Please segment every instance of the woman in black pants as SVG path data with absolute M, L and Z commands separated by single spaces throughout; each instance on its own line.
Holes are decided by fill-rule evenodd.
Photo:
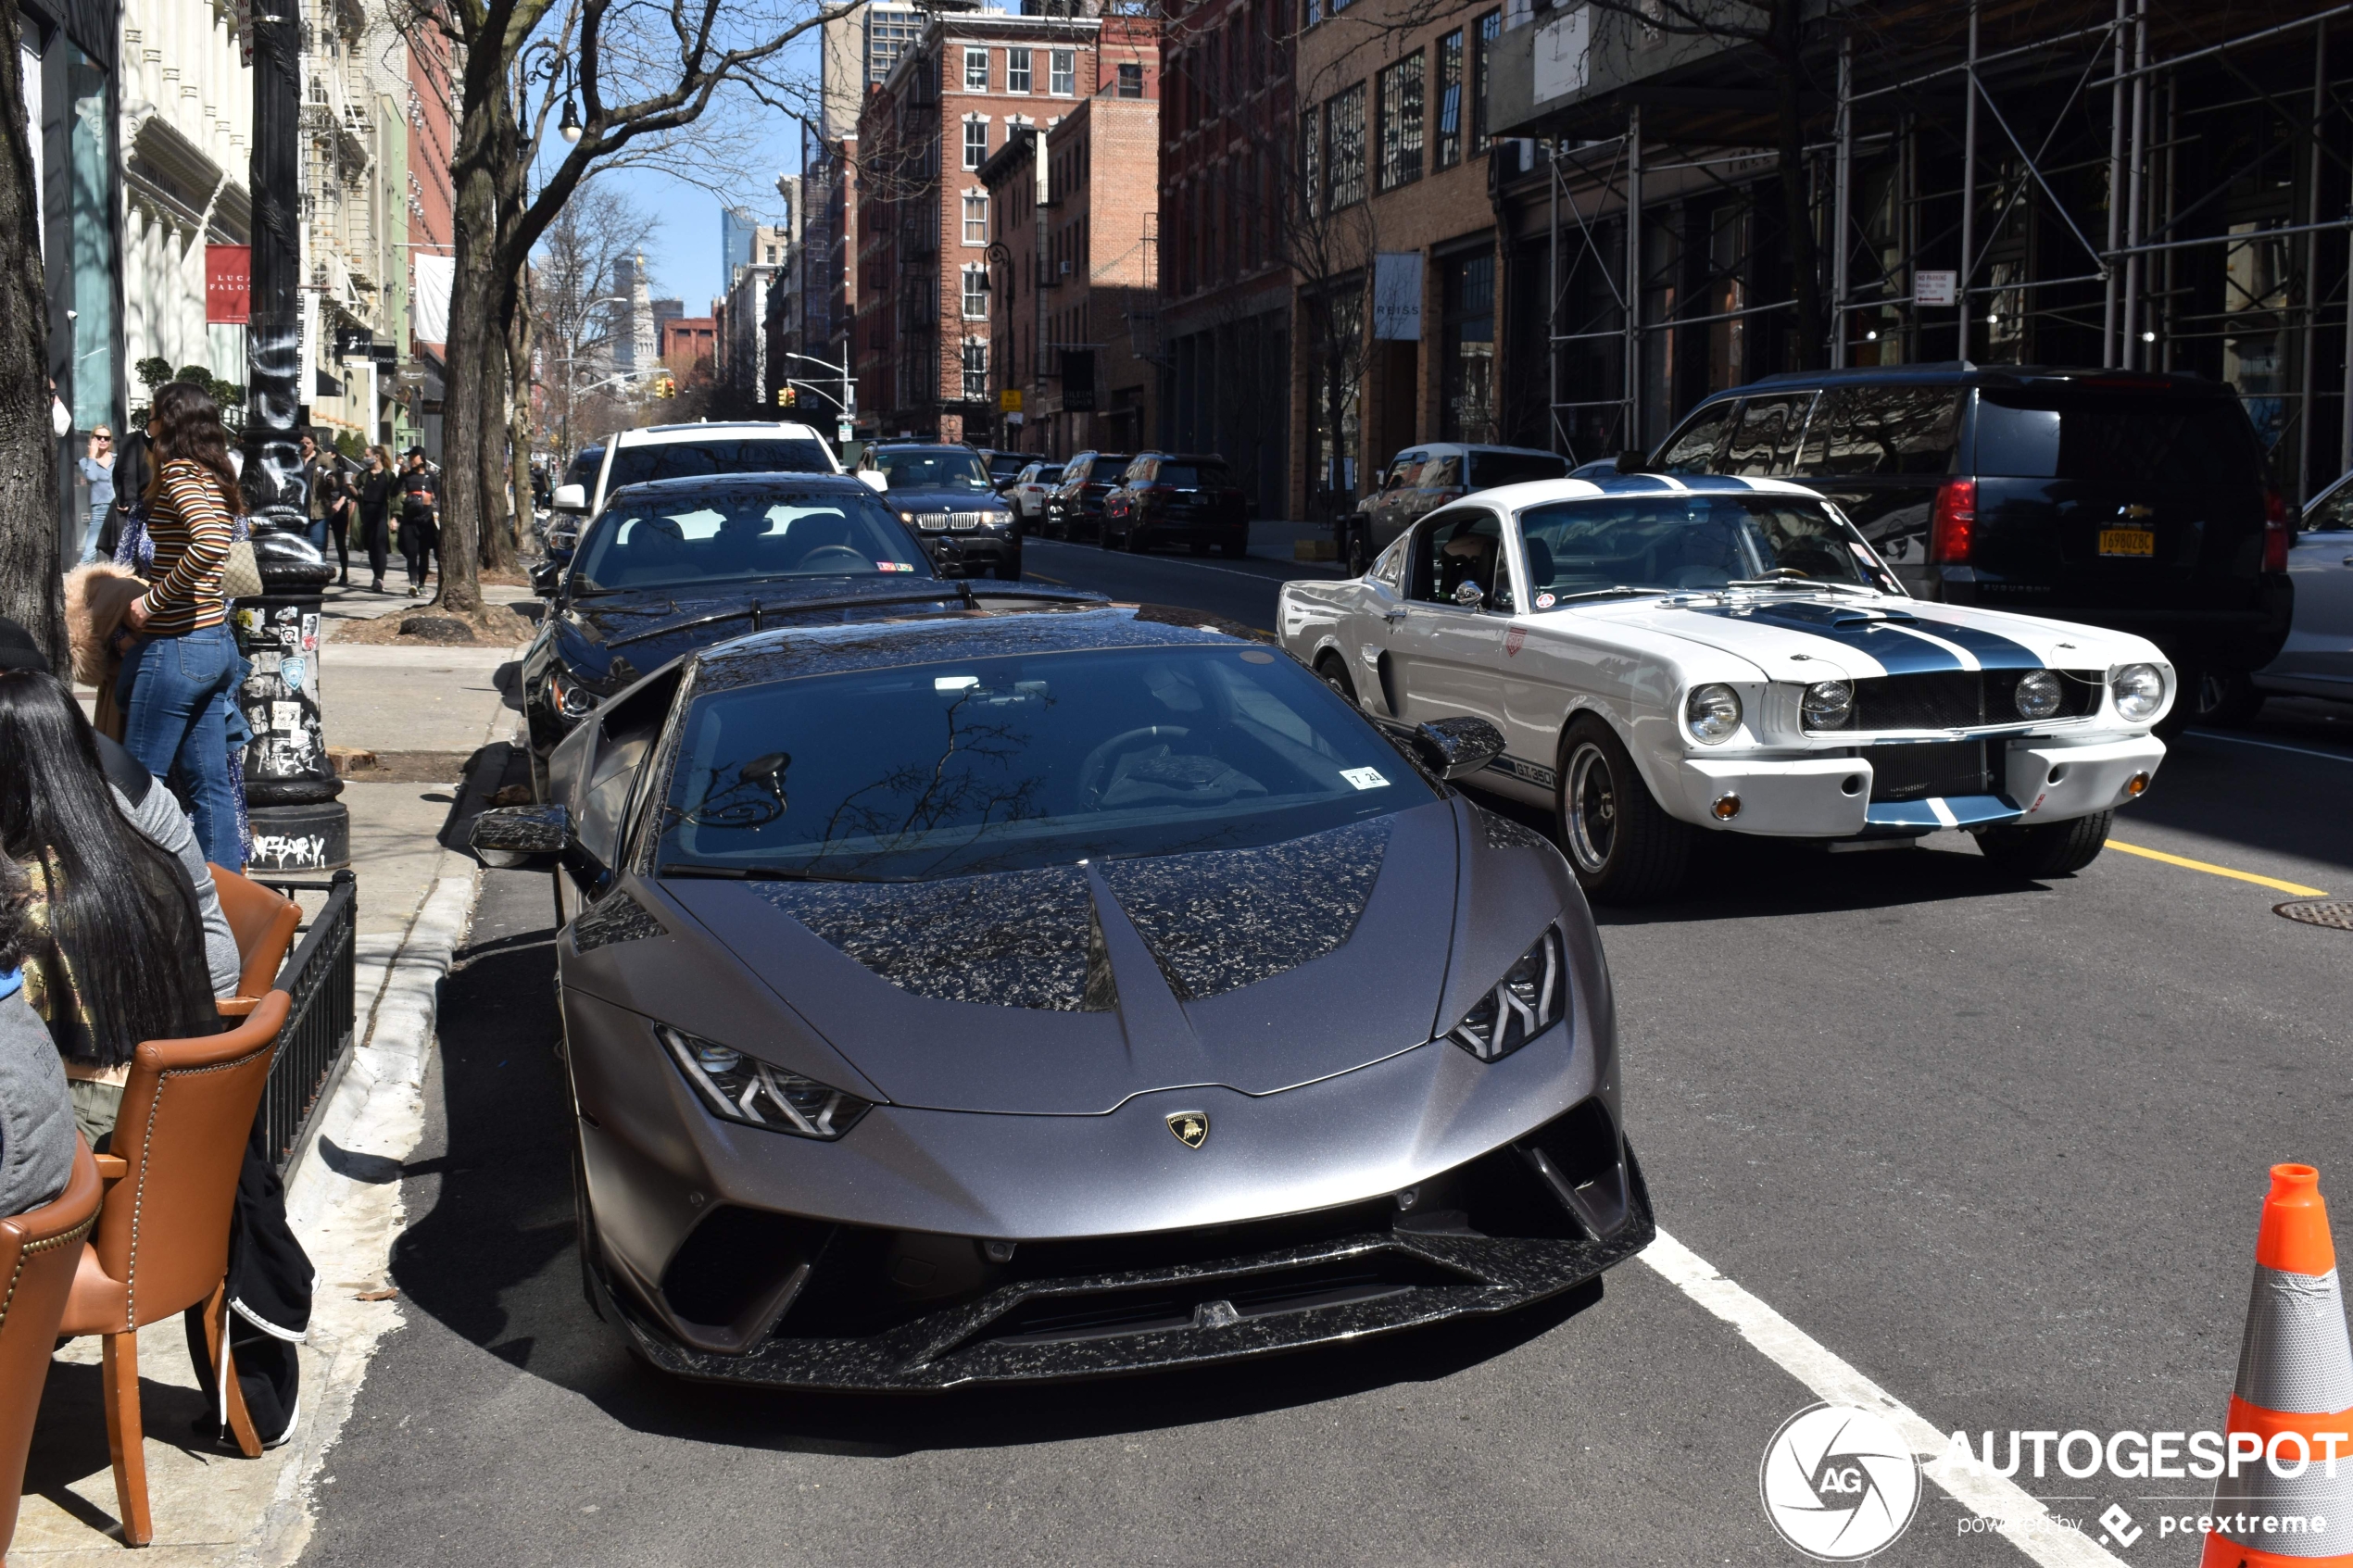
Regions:
M 379 444 L 370 448 L 369 467 L 359 480 L 357 506 L 362 538 L 371 573 L 371 592 L 385 592 L 384 579 L 390 554 L 389 525 L 390 508 L 398 487 L 398 478 L 389 448 Z

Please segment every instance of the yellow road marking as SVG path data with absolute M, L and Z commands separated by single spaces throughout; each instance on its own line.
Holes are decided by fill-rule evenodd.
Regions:
M 2297 897 L 2321 897 L 2328 896 L 2324 890 L 2124 843 L 2111 838 L 2107 841 L 2107 847 L 2172 865 L 2259 885 Z

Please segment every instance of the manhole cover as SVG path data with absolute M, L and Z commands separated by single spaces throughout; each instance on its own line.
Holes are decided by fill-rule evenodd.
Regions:
M 2353 901 L 2334 900 L 2310 900 L 2284 903 L 2274 907 L 2277 914 L 2299 922 L 2353 932 Z

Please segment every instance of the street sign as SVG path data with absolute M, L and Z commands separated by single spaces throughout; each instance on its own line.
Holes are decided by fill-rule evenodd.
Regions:
M 1020 414 L 1024 409 L 1024 393 L 1021 388 L 1008 388 L 1000 389 L 999 399 L 1000 412 Z
M 1915 272 L 1914 303 L 1925 307 L 1950 307 L 1957 301 L 1957 272 L 1947 270 L 1921 270 Z
M 852 425 L 849 419 L 844 418 L 837 420 L 837 443 L 847 443 L 853 438 Z

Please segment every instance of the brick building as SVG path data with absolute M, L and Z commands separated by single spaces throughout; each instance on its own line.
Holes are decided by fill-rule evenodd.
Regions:
M 992 226 L 981 170 L 1013 127 L 1043 127 L 1063 117 L 1102 86 L 1099 19 L 950 12 L 933 16 L 865 101 L 858 127 L 859 159 L 853 196 L 855 324 L 852 335 L 862 427 L 883 434 L 955 441 L 986 433 L 995 412 L 986 289 L 967 290 L 968 268 L 986 279 Z
M 1427 440 L 1497 441 L 1518 433 L 1507 429 L 1498 347 L 1504 323 L 1503 254 L 1491 183 L 1485 85 L 1506 7 L 1449 7 L 1435 21 L 1413 0 L 1365 0 L 1325 12 L 1310 0 L 1295 61 L 1302 194 L 1288 248 L 1301 303 L 1295 323 L 1300 414 L 1293 429 L 1308 457 L 1293 467 L 1295 515 L 1322 515 L 1362 493 L 1374 471 L 1401 447 Z
M 701 317 L 670 317 L 660 321 L 660 358 L 679 386 L 708 385 L 713 381 L 718 338 L 716 315 Z
M 1022 412 L 1003 412 L 996 426 L 996 444 L 1063 458 L 1090 448 L 1130 451 L 1158 439 L 1155 245 L 1161 76 L 1156 23 L 1114 15 L 1102 19 L 1099 56 L 1104 63 L 1098 90 L 1045 131 L 1043 178 L 1037 162 L 1038 136 L 1026 129 L 1013 135 L 979 170 L 992 217 L 987 258 L 962 264 L 966 320 L 976 307 L 988 320 L 994 391 L 1021 390 Z
M 1288 515 L 1296 443 L 1291 364 L 1293 276 L 1289 258 L 1293 226 L 1283 220 L 1283 204 L 1294 193 L 1293 7 L 1277 0 L 1207 0 L 1167 24 L 1161 132 L 1157 267 L 1162 295 L 1158 332 L 1163 393 L 1156 441 L 1180 449 L 1222 451 L 1265 518 Z

